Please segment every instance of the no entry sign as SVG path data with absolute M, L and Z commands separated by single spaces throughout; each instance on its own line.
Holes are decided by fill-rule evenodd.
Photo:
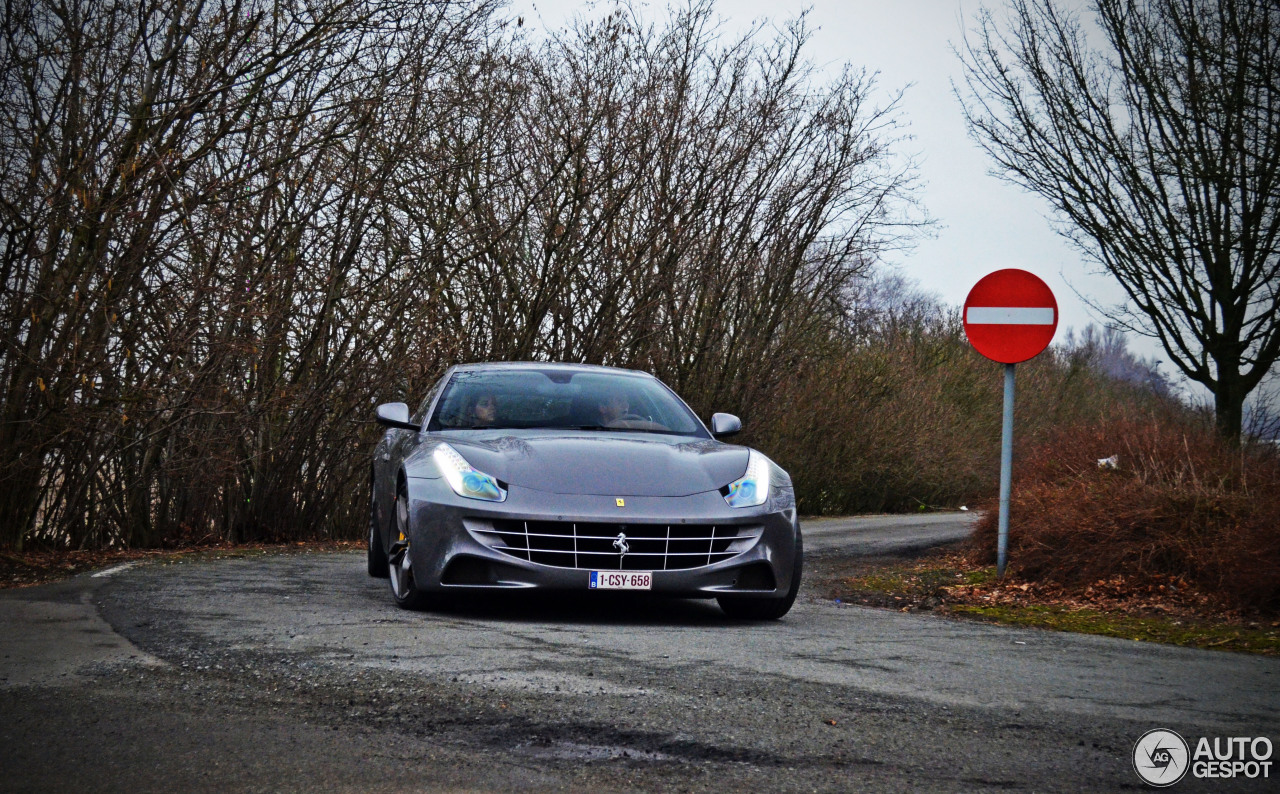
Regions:
M 1058 322 L 1056 299 L 1047 285 L 1035 275 L 1019 269 L 1004 269 L 986 275 L 972 288 L 964 304 L 964 327 L 971 344 L 986 358 L 1005 364 L 997 554 L 997 575 L 1002 578 L 1006 568 L 1010 510 L 1015 378 L 1016 365 L 1041 353 L 1053 338 Z
M 972 288 L 964 304 L 964 328 L 971 343 L 977 351 L 989 359 L 1006 364 L 1021 363 L 1037 355 L 1047 347 L 1056 332 L 1058 315 L 1056 299 L 1047 284 L 1032 273 L 1018 269 L 1004 269 L 988 274 Z

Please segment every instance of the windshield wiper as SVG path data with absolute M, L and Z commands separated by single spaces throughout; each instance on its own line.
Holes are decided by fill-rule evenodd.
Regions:
M 672 430 L 664 430 L 649 428 L 612 428 L 621 432 L 645 433 L 671 435 L 692 435 L 689 433 L 684 433 Z
M 662 430 L 650 428 L 613 427 L 598 425 L 571 425 L 569 426 L 559 426 L 549 427 L 546 429 L 569 429 L 576 430 L 595 431 L 662 434 L 669 435 L 691 435 L 690 433 L 686 433 L 670 430 Z
M 694 435 L 686 432 L 645 428 L 612 427 L 600 425 L 536 425 L 532 426 L 516 425 L 475 425 L 471 426 L 456 426 L 442 427 L 441 429 L 446 431 L 459 430 L 502 430 L 509 429 L 532 430 L 567 430 L 590 431 L 624 433 L 644 433 L 670 435 Z

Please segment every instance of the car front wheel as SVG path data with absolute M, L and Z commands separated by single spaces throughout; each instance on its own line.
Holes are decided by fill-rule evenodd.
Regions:
M 409 526 L 410 511 L 407 490 L 402 482 L 397 490 L 394 513 L 395 517 L 395 531 L 392 544 L 388 554 L 389 578 L 393 598 L 397 605 L 404 609 L 413 610 L 420 610 L 428 607 L 429 597 L 417 588 L 409 552 L 410 537 Z
M 371 481 L 367 555 L 367 566 L 369 576 L 377 578 L 387 578 L 389 574 L 389 566 L 387 556 L 377 524 L 376 497 L 376 485 Z

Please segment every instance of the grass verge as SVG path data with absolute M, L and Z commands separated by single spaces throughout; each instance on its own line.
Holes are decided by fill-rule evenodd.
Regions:
M 1169 577 L 1129 581 L 1117 578 L 1096 582 L 1082 589 L 1068 589 L 1020 580 L 1013 571 L 1000 582 L 993 567 L 974 566 L 958 553 L 947 552 L 916 559 L 887 558 L 848 560 L 824 580 L 829 597 L 838 601 L 910 612 L 931 611 L 957 618 L 1192 647 L 1280 656 L 1280 622 L 1273 617 L 1225 610 L 1181 580 Z
M 1191 647 L 1250 652 L 1268 655 L 1280 655 L 1280 633 L 1277 629 L 1191 621 L 1160 616 L 1141 617 L 1087 609 L 1080 609 L 1051 605 L 1007 606 L 985 606 L 958 604 L 947 607 L 951 614 L 1002 624 L 1024 626 Z

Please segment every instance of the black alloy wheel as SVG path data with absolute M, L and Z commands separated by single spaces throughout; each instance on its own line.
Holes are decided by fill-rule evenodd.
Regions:
M 393 599 L 399 607 L 409 610 L 420 610 L 428 607 L 429 597 L 417 588 L 409 549 L 411 536 L 409 502 L 406 485 L 402 481 L 397 488 L 394 512 L 394 535 L 388 555 L 389 578 Z

